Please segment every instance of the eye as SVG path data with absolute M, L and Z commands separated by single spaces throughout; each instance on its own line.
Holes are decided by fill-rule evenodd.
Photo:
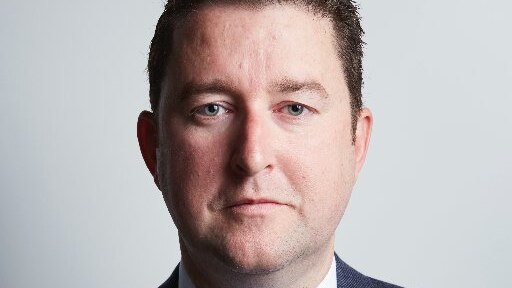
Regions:
M 288 113 L 293 116 L 298 116 L 302 114 L 304 112 L 305 108 L 304 106 L 296 103 L 295 104 L 291 104 L 286 106 L 287 108 Z
M 204 116 L 213 117 L 218 115 L 219 114 L 226 113 L 227 111 L 225 108 L 220 105 L 212 103 L 210 104 L 204 105 L 195 110 L 194 109 L 194 113 L 199 114 Z

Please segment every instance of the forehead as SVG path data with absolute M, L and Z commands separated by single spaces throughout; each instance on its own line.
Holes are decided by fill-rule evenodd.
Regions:
M 318 13 L 314 13 L 313 10 L 305 6 L 296 4 L 273 4 L 256 6 L 229 4 L 209 4 L 198 7 L 200 8 L 192 11 L 184 18 L 179 21 L 175 31 L 188 33 L 192 32 L 201 33 L 207 32 L 220 33 L 216 36 L 231 36 L 226 32 L 241 32 L 245 33 L 249 31 L 254 32 L 246 36 L 256 36 L 254 33 L 260 34 L 257 36 L 268 36 L 269 31 L 274 36 L 281 36 L 292 33 L 294 29 L 307 33 L 313 31 L 317 33 L 321 32 L 326 33 L 331 33 L 332 27 L 330 19 L 324 17 Z M 287 31 L 281 31 L 283 27 Z M 280 28 L 278 29 L 268 29 L 270 28 Z
M 313 12 L 306 7 L 288 4 L 274 4 L 257 8 L 245 6 L 227 5 L 214 5 L 204 6 L 190 14 L 178 24 L 174 32 L 169 74 L 176 85 L 186 82 L 202 82 L 216 80 L 220 77 L 226 78 L 221 80 L 231 82 L 236 86 L 254 90 L 262 87 L 276 79 L 285 78 L 323 82 L 327 86 L 331 85 L 330 80 L 338 81 L 344 77 L 338 56 L 332 23 L 330 19 Z

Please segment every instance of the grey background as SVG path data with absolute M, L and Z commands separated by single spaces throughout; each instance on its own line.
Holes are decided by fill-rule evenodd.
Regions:
M 148 47 L 164 1 L 56 1 L 26 1 L 2 0 L 0 6 L 0 240 L 0 287 L 156 287 L 166 278 L 179 260 L 176 232 L 158 190 L 154 186 L 138 151 L 135 126 L 139 111 L 149 108 L 147 77 L 145 71 Z M 336 249 L 348 263 L 367 274 L 410 287 L 511 287 L 511 195 L 510 173 L 512 169 L 511 96 L 510 88 L 512 76 L 511 2 L 507 1 L 360 1 L 366 33 L 365 86 L 366 105 L 373 109 L 375 120 L 374 133 L 366 165 L 356 187 L 348 210 L 337 233 Z

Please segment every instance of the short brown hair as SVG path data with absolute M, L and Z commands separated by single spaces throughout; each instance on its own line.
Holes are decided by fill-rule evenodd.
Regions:
M 168 0 L 164 10 L 158 21 L 153 38 L 151 42 L 147 69 L 149 76 L 151 110 L 157 111 L 160 98 L 161 84 L 165 76 L 169 57 L 173 31 L 178 20 L 188 15 L 192 11 L 197 10 L 203 5 L 210 4 L 224 4 L 243 5 L 251 7 L 257 7 L 275 4 L 288 4 L 301 5 L 307 7 L 331 20 L 335 32 L 338 51 L 350 96 L 352 123 L 352 132 L 354 138 L 357 122 L 357 118 L 362 107 L 362 60 L 364 43 L 362 39 L 364 32 L 360 24 L 360 18 L 358 12 L 358 6 L 351 0 L 243 0 Z

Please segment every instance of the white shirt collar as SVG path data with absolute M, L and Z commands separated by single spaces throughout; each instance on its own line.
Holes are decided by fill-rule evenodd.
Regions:
M 322 281 L 317 287 L 318 288 L 337 288 L 337 281 L 336 266 L 336 262 L 334 256 L 333 257 L 330 268 L 327 274 Z
M 316 288 L 337 288 L 336 262 L 334 256 L 330 268 L 327 274 L 322 281 Z M 185 269 L 184 265 L 179 264 L 179 279 L 178 288 L 195 288 L 195 287 Z

